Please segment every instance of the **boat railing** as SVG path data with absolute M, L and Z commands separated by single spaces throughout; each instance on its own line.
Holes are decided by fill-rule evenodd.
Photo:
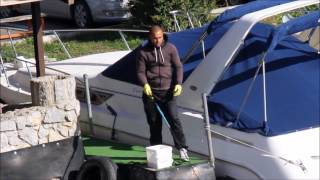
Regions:
M 169 12 L 173 17 L 175 27 L 175 31 L 180 31 L 182 30 L 178 21 L 177 16 L 179 16 L 186 17 L 191 28 L 192 29 L 196 28 L 192 20 L 194 19 L 198 25 L 198 27 L 201 27 L 202 25 L 201 21 L 192 13 L 188 11 L 184 12 L 185 11 L 175 10 L 174 10 Z M 200 38 L 199 40 L 201 41 L 202 51 L 203 58 L 205 58 L 206 54 L 205 53 L 205 45 L 203 39 Z M 191 55 L 192 54 L 188 55 L 183 59 L 187 59 L 188 59 Z M 192 50 L 191 54 L 193 52 Z M 186 60 L 182 60 L 184 61 Z
M 2 57 L 1 52 L 0 55 L 0 61 L 1 65 L 0 78 L 2 73 L 4 74 L 8 87 L 9 85 L 10 87 L 9 81 L 6 70 L 4 66 L 3 58 Z
M 122 29 L 100 28 L 93 28 L 91 29 L 62 29 L 46 30 L 42 32 L 46 35 L 53 35 L 59 43 L 61 46 L 64 52 L 67 56 L 69 58 L 73 58 L 60 36 L 59 33 L 70 33 L 75 32 L 73 33 L 90 32 L 117 32 L 128 51 L 133 49 L 130 47 L 128 42 L 124 33 L 131 33 L 129 32 L 138 33 L 145 33 L 149 32 L 147 30 L 129 29 Z M 29 37 L 27 36 L 32 34 L 28 34 L 26 33 L 30 31 L 29 30 L 21 28 L 13 27 L 1 27 L 1 29 L 3 29 L 7 32 L 9 39 L 8 39 L 12 48 L 14 54 L 15 60 L 14 58 L 15 61 L 23 63 L 27 69 L 30 76 L 30 78 L 32 78 L 32 74 L 30 70 L 29 65 L 35 65 L 36 63 L 28 61 L 28 60 L 19 55 L 17 51 L 15 46 L 14 39 L 12 36 L 12 31 L 23 32 L 24 37 Z M 5 78 L 6 77 L 7 85 L 10 86 L 10 83 L 8 78 L 7 77 L 8 76 L 6 71 L 5 68 L 3 60 L 2 52 L 0 52 L 1 62 L 1 69 L 0 74 L 4 74 Z M 64 74 L 69 74 L 69 73 L 53 68 L 46 66 L 45 67 L 45 68 L 50 70 Z M 84 84 L 83 80 L 78 78 L 77 81 L 82 83 L 80 84 Z
M 74 32 L 118 32 L 123 42 L 128 50 L 132 50 L 132 48 L 130 47 L 128 42 L 124 34 L 125 33 L 131 32 L 138 33 L 145 33 L 149 32 L 147 30 L 129 29 L 120 29 L 102 28 L 93 28 L 89 29 L 64 29 L 48 30 L 44 31 L 44 33 L 49 34 L 53 34 L 57 39 L 63 48 L 65 52 L 68 56 L 70 58 L 72 58 L 66 47 L 62 41 L 58 33 Z
M 202 25 L 201 21 L 191 12 L 188 11 L 184 12 L 186 11 L 176 10 L 171 10 L 173 11 L 168 12 L 172 15 L 174 23 L 175 31 L 178 32 L 176 31 L 180 31 L 182 30 L 179 22 L 177 17 L 179 16 L 183 18 L 187 18 L 189 26 L 193 29 L 195 27 L 194 20 L 198 25 L 200 28 Z

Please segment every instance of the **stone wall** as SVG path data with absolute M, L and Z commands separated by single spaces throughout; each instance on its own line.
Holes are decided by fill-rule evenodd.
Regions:
M 60 140 L 77 135 L 76 131 L 78 124 L 77 120 L 80 112 L 80 103 L 75 97 L 75 80 L 73 77 L 55 76 L 44 76 L 46 77 L 35 78 L 31 80 L 32 101 L 33 105 L 38 105 L 32 107 L 21 109 L 17 109 L 13 111 L 9 111 L 0 115 L 0 153 L 29 147 L 37 145 Z

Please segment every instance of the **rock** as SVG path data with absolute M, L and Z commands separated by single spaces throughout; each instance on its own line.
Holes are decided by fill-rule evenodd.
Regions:
M 68 76 L 47 76 L 38 78 L 32 80 L 31 85 L 32 97 L 33 105 L 40 105 L 38 106 L 28 107 L 24 105 L 23 107 L 19 106 L 13 111 L 7 111 L 6 113 L 0 114 L 0 132 L 1 137 L 0 152 L 5 152 L 19 149 L 34 146 L 40 144 L 62 140 L 68 138 L 68 136 L 73 136 L 78 135 L 77 127 L 78 125 L 77 121 L 80 113 L 80 103 L 75 96 L 75 82 L 74 77 Z
M 45 138 L 39 139 L 39 144 L 49 143 L 48 142 L 48 138 L 47 137 Z
M 43 77 L 32 78 L 30 82 L 31 82 L 31 86 L 32 104 L 35 106 L 51 106 L 55 104 L 54 95 L 54 81 L 58 78 L 55 76 L 41 76 Z
M 64 126 L 59 126 L 58 129 L 59 132 L 62 136 L 67 137 L 68 135 L 68 128 Z
M 69 111 L 66 113 L 65 119 L 70 122 L 75 121 L 77 120 L 77 116 L 75 111 L 73 110 Z
M 38 135 L 36 131 L 33 128 L 27 127 L 26 128 L 19 132 L 19 137 L 26 142 L 31 145 L 33 145 L 33 146 L 38 144 Z
M 30 123 L 31 125 L 31 122 L 27 122 L 28 118 L 24 116 L 17 116 L 16 119 L 17 126 L 18 130 L 24 129 L 26 126 L 26 125 Z
M 38 135 L 40 139 L 44 138 L 48 136 L 49 132 L 47 129 L 42 126 L 40 126 L 38 133 Z
M 49 107 L 46 114 L 44 119 L 44 123 L 50 123 L 63 122 L 65 118 L 64 115 L 65 117 L 64 111 L 61 110 L 54 107 Z
M 48 129 L 52 128 L 52 124 L 43 124 L 43 127 L 46 129 Z
M 32 126 L 36 126 L 41 125 L 41 124 L 43 120 L 42 114 L 38 111 L 32 111 L 30 116 L 32 124 Z
M 11 136 L 9 137 L 8 135 L 9 144 L 13 146 L 19 146 L 22 142 L 22 140 L 18 138 L 18 133 L 15 134 L 17 135 Z
M 75 107 L 75 108 L 77 116 L 81 115 L 80 114 L 80 102 L 77 100 L 74 101 Z
M 73 122 L 64 122 L 63 125 L 69 127 L 71 127 L 73 124 Z
M 49 132 L 49 142 L 50 142 L 58 141 L 63 139 L 65 138 L 58 133 L 58 132 L 51 129 Z
M 7 148 L 8 148 L 9 144 L 8 139 L 5 133 L 1 133 L 0 136 L 0 148 L 2 153 L 2 149 Z
M 66 104 L 58 104 L 55 106 L 59 109 L 64 109 L 65 105 Z
M 74 126 L 72 126 L 69 130 L 69 136 L 71 137 L 72 136 L 76 136 L 77 134 L 76 135 L 77 131 L 76 133 L 77 125 L 78 124 L 74 124 Z
M 68 104 L 66 104 L 64 108 L 66 108 L 64 109 L 68 111 L 72 110 L 76 110 L 75 111 L 78 116 L 80 112 L 80 103 L 79 101 L 75 99 L 75 100 L 70 101 Z
M 66 101 L 69 101 L 75 99 L 75 81 L 74 77 L 70 76 L 59 76 L 54 85 L 55 96 L 55 100 L 56 104 L 65 104 Z
M 17 130 L 16 129 L 16 124 L 15 122 L 11 120 L 12 121 L 6 120 L 8 121 L 1 121 L 0 124 L 0 132 L 11 131 Z
M 13 148 L 16 149 L 20 149 L 24 148 L 31 147 L 31 145 L 23 141 L 17 146 Z
M 1 121 L 3 121 L 7 119 L 12 119 L 15 115 L 13 111 L 8 111 L 4 114 L 1 114 L 0 122 Z

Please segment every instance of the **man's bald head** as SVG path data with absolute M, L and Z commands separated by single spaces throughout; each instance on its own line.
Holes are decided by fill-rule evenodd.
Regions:
M 154 46 L 159 47 L 161 46 L 164 40 L 164 32 L 163 28 L 157 25 L 155 25 L 151 27 L 149 31 L 149 37 L 150 41 Z
M 157 25 L 153 25 L 149 30 L 149 34 L 155 33 L 160 31 L 163 32 L 164 32 L 163 28 L 161 26 Z

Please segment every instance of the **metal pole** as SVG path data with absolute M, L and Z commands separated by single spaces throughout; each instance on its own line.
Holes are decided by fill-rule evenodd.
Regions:
M 8 87 L 10 86 L 9 81 L 7 75 L 7 73 L 5 69 L 4 64 L 1 53 L 0 52 L 0 56 L 1 64 L 3 69 L 4 75 L 6 79 Z M 0 72 L 0 74 L 1 74 L 1 73 Z
M 19 60 L 21 59 L 18 59 L 18 55 L 15 47 L 13 41 L 10 30 L 8 28 L 7 31 L 10 39 L 11 45 L 15 55 L 16 60 Z M 30 78 L 32 78 L 32 74 L 28 66 L 27 62 L 24 62 L 26 66 L 30 76 Z
M 10 30 L 8 29 L 7 28 L 7 32 L 9 36 L 11 45 L 15 55 L 16 58 L 18 55 L 16 51 L 16 49 L 14 45 Z
M 264 58 L 262 62 L 263 78 L 263 88 L 264 104 L 264 122 L 266 125 L 267 121 L 267 103 L 266 90 L 266 86 L 265 71 L 265 63 Z
M 63 49 L 68 56 L 68 58 L 72 58 L 72 57 L 68 51 L 65 46 L 56 32 L 56 31 L 53 30 L 53 32 L 57 38 Z
M 29 73 L 30 79 L 32 79 L 32 77 L 33 77 L 27 62 L 25 62 L 26 67 Z M 17 59 L 18 59 L 18 58 L 17 57 Z
M 202 50 L 203 54 L 202 52 L 203 56 L 203 60 L 204 59 L 206 55 L 205 52 L 205 47 L 203 39 L 201 42 L 202 46 Z
M 204 116 L 205 124 L 205 128 L 207 135 L 208 145 L 210 165 L 213 167 L 215 167 L 214 162 L 215 164 L 215 158 L 213 152 L 212 140 L 211 135 L 211 131 L 210 127 L 209 116 L 207 102 L 207 97 L 206 93 L 203 93 L 202 96 L 204 110 L 205 118 Z
M 89 122 L 90 134 L 94 135 L 92 120 L 93 119 L 92 116 L 92 109 L 91 104 L 90 93 L 90 89 L 89 85 L 88 76 L 89 75 L 85 74 L 83 76 L 85 84 L 86 99 L 87 103 L 88 115 Z
M 173 14 L 174 20 L 176 24 L 178 31 L 181 31 L 181 29 L 178 23 L 176 16 L 176 14 Z
M 180 31 L 181 30 L 177 19 L 176 17 L 176 13 L 180 12 L 178 10 L 174 10 L 169 12 L 169 13 L 173 15 L 175 25 L 175 29 L 176 31 Z
M 16 57 L 15 60 L 16 61 L 24 62 L 24 64 L 25 64 L 31 80 L 32 76 L 33 78 L 32 73 L 33 72 L 31 72 L 29 67 L 28 64 L 29 62 L 30 64 L 30 62 L 26 60 L 22 60 L 20 57 Z
M 201 42 L 202 46 L 203 58 L 204 59 L 206 55 L 205 52 L 205 45 L 203 39 Z M 200 21 L 198 21 L 199 26 L 201 27 L 202 25 Z
M 123 33 L 121 32 L 123 31 L 118 31 L 127 48 L 129 49 L 127 50 L 131 50 L 131 49 L 128 44 L 125 38 Z
M 262 67 L 265 56 L 265 53 L 264 53 L 262 58 L 258 65 L 258 68 L 257 68 L 254 76 L 253 79 L 250 84 L 247 91 L 243 101 L 242 102 L 238 113 L 236 119 L 236 121 L 238 121 L 243 110 L 248 99 L 253 87 L 255 81 L 259 73 L 261 67 Z
M 186 14 L 189 22 L 192 28 L 193 30 L 194 28 L 194 24 L 193 26 L 192 20 L 189 14 L 189 12 L 186 13 Z

